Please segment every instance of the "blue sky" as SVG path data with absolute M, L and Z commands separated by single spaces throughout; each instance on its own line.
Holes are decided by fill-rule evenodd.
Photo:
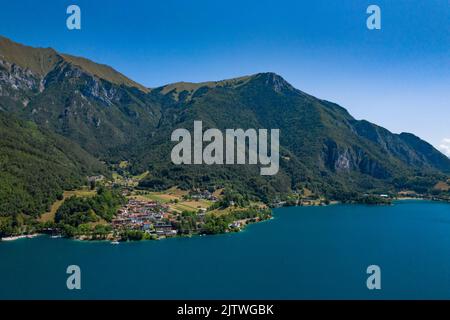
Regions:
M 442 144 L 450 146 L 450 134 L 450 6 L 449 0 L 370 0 L 326 0 L 303 1 L 297 0 L 238 0 L 217 1 L 213 0 L 107 0 L 57 0 L 51 1 L 17 0 L 2 3 L 0 13 L 0 34 L 19 42 L 35 46 L 52 47 L 59 51 L 89 58 L 112 66 L 136 81 L 150 87 L 178 81 L 201 81 L 216 80 L 267 71 L 277 72 L 297 88 L 321 98 L 336 102 L 346 108 L 358 119 L 366 119 L 381 125 L 397 133 L 404 131 L 413 132 L 438 147 Z M 71 4 L 78 4 L 82 11 L 82 30 L 69 31 L 66 27 L 66 8 Z M 366 9 L 371 3 L 381 7 L 382 30 L 369 31 L 366 27 Z

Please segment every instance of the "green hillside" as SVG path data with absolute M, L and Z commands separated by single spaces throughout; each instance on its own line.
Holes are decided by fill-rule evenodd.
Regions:
M 39 129 L 34 123 L 19 121 L 0 112 L 0 216 L 13 216 L 20 213 L 30 216 L 36 217 L 41 213 L 47 211 L 52 203 L 61 196 L 64 190 L 69 190 L 86 183 L 86 176 L 106 171 L 103 165 L 84 151 L 77 145 L 60 136 Z

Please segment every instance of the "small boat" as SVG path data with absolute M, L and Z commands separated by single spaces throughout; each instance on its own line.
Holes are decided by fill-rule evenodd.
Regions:
M 62 235 L 52 235 L 51 238 L 54 239 L 58 238 L 62 238 Z
M 118 241 L 113 241 L 112 240 L 111 244 L 117 245 L 121 243 Z

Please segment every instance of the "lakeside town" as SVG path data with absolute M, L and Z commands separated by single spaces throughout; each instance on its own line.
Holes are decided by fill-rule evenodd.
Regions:
M 65 237 L 81 240 L 105 240 L 117 245 L 120 241 L 154 240 L 183 236 L 214 234 L 240 231 L 249 224 L 271 219 L 271 208 L 290 206 L 323 206 L 343 203 L 343 201 L 331 201 L 306 189 L 291 194 L 286 197 L 268 205 L 261 202 L 243 199 L 241 195 L 220 187 L 210 190 L 195 189 L 191 190 L 183 190 L 173 187 L 163 191 L 151 191 L 139 188 L 139 181 L 146 176 L 148 171 L 136 177 L 129 174 L 119 174 L 115 172 L 111 180 L 101 175 L 86 178 L 89 185 L 78 190 L 68 191 L 52 207 L 49 212 L 43 214 L 37 222 L 25 223 L 20 231 L 2 237 L 1 241 L 10 241 L 26 238 L 33 238 L 40 234 L 46 234 L 54 238 Z M 397 193 L 363 194 L 355 203 L 382 205 L 390 205 L 394 200 L 417 199 L 450 202 L 450 198 L 405 190 Z M 436 187 L 448 191 L 450 186 L 447 182 Z M 80 211 L 85 210 L 85 213 L 80 215 Z
M 108 179 L 102 175 L 87 177 L 88 185 L 78 190 L 68 191 L 52 207 L 49 212 L 43 214 L 36 223 L 25 224 L 19 233 L 2 236 L 1 241 L 10 241 L 26 238 L 31 238 L 43 233 L 54 238 L 66 237 L 81 240 L 105 240 L 115 244 L 125 241 L 148 240 L 156 240 L 180 236 L 188 236 L 235 232 L 239 231 L 249 224 L 269 219 L 271 215 L 270 209 L 262 203 L 238 203 L 228 198 L 229 194 L 221 188 L 212 191 L 208 190 L 182 190 L 175 187 L 159 192 L 154 192 L 137 188 L 139 180 L 143 178 L 146 173 L 139 176 L 124 176 L 114 173 L 112 179 Z M 84 214 L 79 213 L 84 210 Z

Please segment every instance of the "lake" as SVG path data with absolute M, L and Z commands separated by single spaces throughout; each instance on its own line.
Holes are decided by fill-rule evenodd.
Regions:
M 0 299 L 306 299 L 450 299 L 450 204 L 424 201 L 400 201 L 391 206 L 338 205 L 323 207 L 295 207 L 274 209 L 274 219 L 249 226 L 245 231 L 232 234 L 129 243 L 113 245 L 108 242 L 86 242 L 63 239 L 52 239 L 45 236 L 8 242 L 0 242 Z M 66 286 L 66 267 L 77 264 L 81 269 L 81 290 L 68 290 Z M 366 286 L 367 275 L 366 270 L 369 265 L 378 265 L 381 269 L 381 290 L 368 290 Z

